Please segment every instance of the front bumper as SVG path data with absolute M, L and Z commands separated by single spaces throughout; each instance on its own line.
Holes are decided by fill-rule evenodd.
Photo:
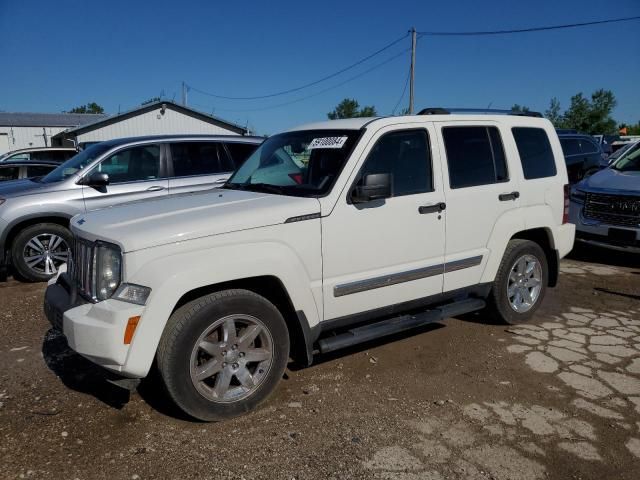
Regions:
M 635 253 L 640 253 L 640 228 L 631 228 L 603 223 L 596 220 L 588 219 L 583 216 L 583 205 L 579 203 L 572 201 L 570 207 L 570 222 L 576 225 L 576 241 L 590 244 L 610 249 Z M 625 231 L 630 232 L 623 238 L 611 234 L 610 229 L 615 229 L 616 232 Z
M 124 336 L 127 323 L 130 317 L 142 315 L 144 307 L 112 299 L 93 304 L 85 301 L 76 294 L 66 274 L 61 274 L 57 280 L 49 285 L 45 293 L 44 310 L 49 321 L 55 329 L 63 332 L 70 348 L 91 361 L 111 371 L 127 376 L 124 367 L 129 349 L 129 345 L 124 344 Z

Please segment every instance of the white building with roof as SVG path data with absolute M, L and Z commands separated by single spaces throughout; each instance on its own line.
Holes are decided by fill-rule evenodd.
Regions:
M 61 145 L 65 142 L 72 142 L 82 146 L 97 142 L 119 138 L 154 135 L 191 134 L 218 135 L 244 135 L 248 133 L 247 129 L 239 125 L 170 101 L 156 101 L 123 113 L 99 119 L 91 123 L 68 129 L 57 134 L 53 140 Z
M 66 130 L 91 123 L 107 117 L 106 115 L 100 114 L 41 113 L 9 112 L 0 112 L 0 155 L 9 151 L 33 147 L 48 147 L 57 145 L 53 137 Z

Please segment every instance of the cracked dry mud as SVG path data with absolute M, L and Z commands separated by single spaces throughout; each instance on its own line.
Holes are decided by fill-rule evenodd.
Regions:
M 577 260 L 563 261 L 560 286 L 549 291 L 542 307 L 529 324 L 510 327 L 491 324 L 473 315 L 321 358 L 311 368 L 289 370 L 271 399 L 256 412 L 218 425 L 191 422 L 162 400 L 161 391 L 146 388 L 126 399 L 121 391 L 104 383 L 97 368 L 67 349 L 61 336 L 51 334 L 41 311 L 43 286 L 14 283 L 0 284 L 0 378 L 0 479 L 221 479 L 308 479 L 477 480 L 594 479 L 638 480 L 640 468 L 640 261 L 627 256 L 613 265 L 608 253 L 594 263 Z
M 560 383 L 549 381 L 547 397 L 557 397 L 569 404 L 571 410 L 523 401 L 489 401 L 468 403 L 460 406 L 465 419 L 456 422 L 454 414 L 419 422 L 407 422 L 407 428 L 417 440 L 411 447 L 389 446 L 379 450 L 364 464 L 376 478 L 404 480 L 425 479 L 441 480 L 447 478 L 482 479 L 486 478 L 534 480 L 555 476 L 545 468 L 547 452 L 567 452 L 567 461 L 605 463 L 599 443 L 599 433 L 593 422 L 594 417 L 618 428 L 626 439 L 619 448 L 633 466 L 619 477 L 640 478 L 640 355 L 640 304 L 626 310 L 606 310 L 572 306 L 559 315 L 549 315 L 542 321 L 505 328 L 512 336 L 505 350 L 523 362 L 536 374 L 554 376 Z M 624 271 L 613 267 L 593 265 L 575 265 L 564 263 L 562 270 L 563 275 L 625 275 Z M 640 294 L 640 280 L 629 278 L 637 290 Z

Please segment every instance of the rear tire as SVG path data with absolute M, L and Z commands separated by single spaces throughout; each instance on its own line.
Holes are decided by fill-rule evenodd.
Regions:
M 277 385 L 285 370 L 289 355 L 289 336 L 285 321 L 275 306 L 265 298 L 246 290 L 235 289 L 213 293 L 192 301 L 179 308 L 169 319 L 161 339 L 157 354 L 158 369 L 168 395 L 179 408 L 192 417 L 204 421 L 222 421 L 251 411 L 267 398 Z
M 68 228 L 61 225 L 52 223 L 41 223 L 26 228 L 19 232 L 13 241 L 11 249 L 12 264 L 18 276 L 24 280 L 34 282 L 46 281 L 56 275 L 60 266 L 68 261 L 70 248 L 72 244 L 72 235 Z
M 507 324 L 518 324 L 528 321 L 534 314 L 541 304 L 545 294 L 548 283 L 548 265 L 545 253 L 537 243 L 528 240 L 514 239 L 509 242 L 494 281 L 492 289 L 487 300 L 487 310 L 494 317 Z

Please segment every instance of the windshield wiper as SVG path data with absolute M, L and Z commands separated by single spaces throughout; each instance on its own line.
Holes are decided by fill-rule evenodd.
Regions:
M 220 188 L 224 189 L 241 190 L 243 185 L 244 184 L 226 182 L 228 183 L 224 183 Z
M 249 184 L 244 184 L 243 189 L 249 190 L 262 191 L 268 193 L 283 194 L 284 188 L 285 187 L 264 183 L 253 183 Z
M 237 190 L 256 191 L 260 191 L 268 193 L 283 194 L 284 187 L 265 183 L 226 183 L 220 188 L 232 189 Z

